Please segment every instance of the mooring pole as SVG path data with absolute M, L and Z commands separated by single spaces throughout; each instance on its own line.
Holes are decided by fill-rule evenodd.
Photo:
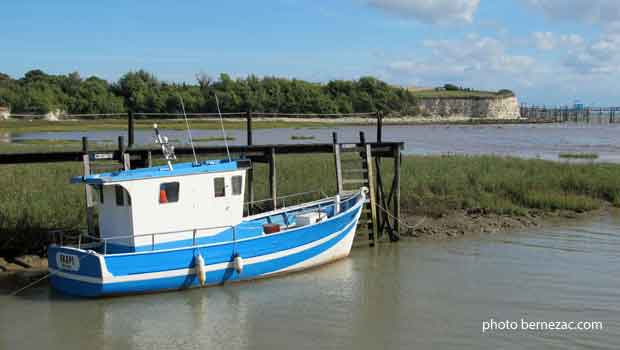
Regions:
M 383 113 L 380 111 L 379 110 L 376 114 L 377 120 L 377 143 L 382 143 L 382 138 L 383 118 Z
M 274 147 L 270 148 L 270 153 L 268 158 L 269 168 L 269 183 L 272 202 L 273 210 L 277 209 L 277 197 L 276 166 L 276 151 Z
M 394 184 L 395 188 L 393 189 L 394 193 L 393 202 L 393 215 L 396 219 L 394 221 L 394 229 L 399 236 L 400 234 L 400 204 L 401 194 L 400 190 L 401 182 L 400 184 L 401 166 L 401 154 L 399 146 L 393 146 L 394 168 Z
M 246 125 L 247 145 L 250 146 L 251 146 L 253 142 L 252 137 L 252 113 L 251 111 L 247 111 L 246 114 Z
M 95 228 L 94 209 L 93 194 L 91 186 L 85 184 L 86 214 L 87 212 L 87 231 L 89 235 L 94 234 Z M 87 176 L 91 174 L 90 159 L 88 151 L 88 141 L 87 137 L 82 137 L 82 149 L 83 175 Z
M 130 148 L 134 146 L 134 116 L 132 111 L 128 111 L 128 148 Z
M 341 162 L 340 147 L 338 143 L 337 137 L 337 133 L 333 131 L 332 135 L 333 139 L 333 147 L 335 164 L 336 176 L 336 193 L 339 194 L 343 192 L 342 171 Z

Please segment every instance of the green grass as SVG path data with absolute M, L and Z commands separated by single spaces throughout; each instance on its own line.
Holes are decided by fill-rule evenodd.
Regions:
M 586 211 L 598 208 L 607 203 L 620 206 L 620 165 L 604 164 L 577 164 L 487 156 L 404 156 L 403 161 L 401 191 L 403 212 L 433 216 L 448 213 L 454 210 L 477 208 L 493 213 L 512 215 L 523 215 L 530 211 L 549 212 L 557 210 Z M 0 256 L 19 251 L 41 249 L 46 232 L 58 228 L 77 230 L 85 226 L 84 195 L 82 186 L 68 184 L 69 177 L 81 174 L 80 163 L 52 163 L 48 164 L 5 165 L 0 168 Z M 294 156 L 282 155 L 277 157 L 278 194 L 282 195 L 317 190 L 333 195 L 335 188 L 333 156 L 329 155 L 314 155 Z M 269 193 L 267 184 L 268 170 L 266 164 L 255 164 L 255 177 L 256 199 L 267 198 Z M 384 181 L 389 191 L 393 163 L 386 158 L 382 163 Z
M 415 97 L 422 98 L 489 98 L 506 97 L 495 92 L 491 91 L 453 91 L 441 90 L 437 91 L 433 89 L 423 90 L 415 90 L 409 90 Z
M 81 131 L 110 130 L 127 130 L 127 120 L 107 118 L 99 120 L 80 120 L 56 121 L 34 120 L 30 121 L 22 120 L 6 120 L 0 121 L 0 135 L 4 132 L 20 133 L 29 132 Z M 333 122 L 326 121 L 326 122 L 295 120 L 284 121 L 272 120 L 253 120 L 252 127 L 256 129 L 288 128 L 293 127 L 324 127 L 333 125 Z M 139 119 L 135 123 L 135 129 L 152 129 L 153 124 L 157 123 L 162 130 L 186 130 L 184 119 Z M 216 130 L 221 128 L 219 120 L 190 119 L 189 122 L 192 129 L 207 130 Z M 246 129 L 246 121 L 237 119 L 238 120 L 224 120 L 225 127 L 229 129 Z
M 21 153 L 36 152 L 34 153 L 45 152 L 72 151 L 78 151 L 82 149 L 82 145 L 81 141 L 73 140 L 50 140 L 35 139 L 31 140 L 27 140 L 13 143 L 0 143 L 0 153 Z M 111 140 L 103 140 L 95 142 L 89 142 L 89 148 L 100 150 L 117 149 L 117 146 L 115 142 Z
M 309 135 L 310 136 L 298 135 L 292 135 L 291 138 L 291 140 L 311 140 L 315 139 L 315 136 Z
M 211 136 L 207 137 L 196 137 L 192 138 L 194 142 L 212 142 L 228 140 L 226 141 L 232 141 L 236 139 L 235 137 L 228 136 L 225 138 L 221 136 Z
M 558 156 L 561 158 L 582 159 L 596 159 L 600 156 L 599 155 L 595 153 L 560 153 Z

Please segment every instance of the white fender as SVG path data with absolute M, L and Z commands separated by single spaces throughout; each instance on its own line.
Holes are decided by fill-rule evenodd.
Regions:
M 233 262 L 234 269 L 235 269 L 237 273 L 241 273 L 243 270 L 244 266 L 244 262 L 242 257 L 238 255 L 235 255 Z
M 203 258 L 200 254 L 194 257 L 194 259 L 195 271 L 198 278 L 201 286 L 204 286 L 206 281 L 206 274 L 205 263 Z
M 341 199 L 340 198 L 340 194 L 337 194 L 335 197 L 334 215 L 334 216 L 339 214 L 340 212 L 340 203 Z

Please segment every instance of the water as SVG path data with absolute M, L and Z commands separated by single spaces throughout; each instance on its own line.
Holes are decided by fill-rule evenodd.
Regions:
M 318 269 L 260 281 L 189 291 L 95 300 L 63 298 L 43 286 L 29 290 L 21 297 L 0 296 L 0 349 L 99 349 L 177 349 L 383 349 L 619 349 L 620 342 L 620 216 L 616 214 L 505 234 L 484 235 L 442 242 L 404 241 L 398 244 L 384 244 L 375 249 L 363 248 L 355 249 L 350 258 Z M 504 320 L 592 320 L 604 322 L 604 329 L 599 331 L 499 331 L 482 333 L 482 321 L 492 318 Z
M 405 154 L 493 154 L 557 160 L 560 153 L 569 152 L 595 153 L 599 155 L 598 161 L 620 162 L 620 124 L 587 124 L 565 123 L 567 124 L 498 125 L 464 126 L 454 125 L 402 126 L 388 125 L 384 127 L 384 141 L 405 141 Z M 368 141 L 374 141 L 376 136 L 375 126 L 339 126 L 335 127 L 264 129 L 255 129 L 253 136 L 254 144 L 327 143 L 332 143 L 332 131 L 338 132 L 340 142 L 354 142 L 359 140 L 359 131 L 365 131 Z M 83 136 L 88 136 L 90 140 L 115 143 L 118 135 L 127 135 L 125 130 L 111 131 L 65 132 L 44 132 L 13 134 L 4 134 L 0 142 L 22 142 L 26 140 L 35 139 L 79 140 Z M 135 135 L 137 144 L 151 144 L 153 139 L 151 130 L 138 130 Z M 235 139 L 230 144 L 241 145 L 245 144 L 246 137 L 245 130 L 231 129 L 226 132 Z M 186 131 L 165 130 L 165 134 L 176 142 L 186 143 Z M 193 130 L 194 138 L 221 136 L 219 130 Z M 291 140 L 295 136 L 314 136 L 309 140 Z M 222 145 L 221 141 L 208 143 L 208 145 Z

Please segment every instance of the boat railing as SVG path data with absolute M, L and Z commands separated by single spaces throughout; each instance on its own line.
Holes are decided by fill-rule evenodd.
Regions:
M 319 199 L 324 199 L 329 198 L 323 191 L 319 190 L 313 190 L 315 191 L 310 191 L 298 193 L 282 196 L 276 197 L 275 204 L 276 202 L 276 207 L 272 210 L 278 209 L 277 203 L 281 202 L 281 206 L 279 208 L 283 208 L 286 207 L 286 201 L 291 199 L 314 194 L 317 194 L 322 197 Z M 256 204 L 270 202 L 274 200 L 271 198 L 267 198 L 263 199 L 257 200 L 243 203 L 247 210 L 251 206 Z
M 133 239 L 145 237 L 151 237 L 151 251 L 155 251 L 156 236 L 163 236 L 167 235 L 189 233 L 191 230 L 192 236 L 192 247 L 196 246 L 197 236 L 199 231 L 209 230 L 232 229 L 233 241 L 236 241 L 236 228 L 232 225 L 226 225 L 222 226 L 202 227 L 187 230 L 189 229 L 153 233 L 108 237 L 104 238 L 93 236 L 86 233 L 83 233 L 78 236 L 77 249 L 84 249 L 93 248 L 97 246 L 103 245 L 103 254 L 106 255 L 109 241 L 118 241 L 128 239 Z M 83 244 L 84 238 L 91 240 L 92 242 Z

